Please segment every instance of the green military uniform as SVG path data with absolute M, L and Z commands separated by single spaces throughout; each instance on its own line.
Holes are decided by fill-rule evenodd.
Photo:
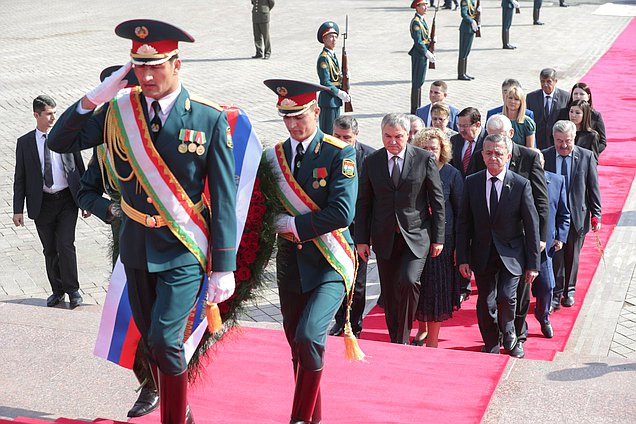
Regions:
M 320 108 L 319 125 L 320 129 L 326 134 L 332 134 L 335 119 L 340 115 L 340 108 L 343 103 L 341 99 L 337 97 L 342 85 L 342 73 L 337 56 L 334 52 L 324 47 L 318 58 L 316 68 L 320 84 L 324 87 L 329 88 L 329 91 L 321 91 L 318 98 L 318 104 Z M 330 31 L 339 34 L 339 27 L 335 22 L 327 21 L 321 25 L 318 31 L 318 41 L 323 43 L 322 38 L 326 31 Z
M 411 91 L 411 107 L 410 111 L 413 115 L 421 104 L 421 88 L 424 82 L 428 63 L 426 55 L 431 40 L 430 37 L 429 29 L 423 17 L 416 13 L 410 24 L 410 33 L 413 41 L 413 45 L 408 54 L 411 56 L 411 78 L 412 82 Z
M 252 58 L 261 58 L 268 59 L 271 54 L 271 48 L 269 32 L 270 10 L 275 6 L 275 0 L 251 0 L 253 6 L 252 9 L 252 17 L 254 41 L 256 52 L 255 56 Z
M 470 52 L 476 31 L 473 28 L 473 23 L 477 24 L 475 20 L 477 11 L 476 0 L 461 0 L 461 14 L 462 20 L 459 29 L 459 49 L 458 72 L 458 80 L 470 80 L 474 78 L 466 73 L 467 69 L 467 59 Z
M 322 372 L 326 339 L 329 326 L 344 298 L 346 290 L 344 278 L 325 258 L 314 242 L 320 236 L 341 228 L 345 243 L 353 250 L 353 242 L 348 229 L 354 218 L 358 185 L 355 167 L 356 152 L 355 148 L 317 129 L 310 141 L 303 144 L 304 150 L 300 164 L 297 151 L 300 141 L 293 141 L 289 138 L 281 145 L 295 180 L 303 191 L 319 207 L 317 211 L 296 215 L 293 219 L 298 238 L 292 241 L 279 235 L 276 261 L 278 287 L 285 334 L 291 349 L 296 379 L 296 388 L 292 410 L 292 422 L 320 422 L 320 380 Z M 278 112 L 284 116 L 296 116 L 306 113 L 316 113 L 311 107 L 315 102 L 315 91 L 320 90 L 327 91 L 326 87 L 289 80 L 268 80 L 264 83 L 279 95 Z M 266 153 L 272 161 L 271 151 Z
M 502 39 L 503 49 L 514 49 L 517 48 L 509 43 L 509 34 L 515 8 L 512 0 L 502 0 L 501 4 L 502 10 Z
M 540 10 L 542 6 L 542 0 L 534 0 L 533 5 L 533 24 L 536 25 L 543 25 L 543 22 L 540 21 Z

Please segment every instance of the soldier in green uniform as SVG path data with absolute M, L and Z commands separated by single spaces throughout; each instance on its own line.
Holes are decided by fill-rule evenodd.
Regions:
M 320 109 L 319 126 L 322 131 L 327 134 L 333 134 L 333 124 L 335 120 L 340 114 L 340 108 L 344 102 L 349 102 L 351 99 L 348 93 L 340 88 L 342 84 L 342 73 L 337 56 L 335 52 L 335 48 L 339 34 L 339 27 L 334 21 L 327 21 L 322 24 L 317 33 L 317 40 L 324 45 L 323 49 L 318 58 L 317 63 L 317 72 L 321 86 L 329 88 L 329 90 L 320 92 L 318 100 L 318 104 Z
M 510 36 L 510 29 L 512 22 L 514 11 L 520 6 L 517 0 L 502 0 L 501 4 L 502 10 L 502 39 L 503 49 L 516 49 L 516 46 L 509 44 Z
M 411 78 L 412 82 L 411 89 L 411 104 L 410 113 L 414 115 L 421 104 L 421 88 L 424 82 L 429 59 L 433 64 L 436 58 L 428 49 L 431 40 L 430 37 L 429 29 L 424 18 L 427 8 L 427 4 L 426 0 L 413 0 L 410 7 L 416 9 L 415 15 L 411 21 L 410 26 L 410 33 L 413 40 L 413 46 L 409 52 L 411 59 Z
M 329 90 L 325 87 L 292 80 L 267 80 L 263 82 L 278 95 L 278 110 L 289 133 L 289 138 L 265 153 L 278 179 L 278 197 L 287 213 L 276 217 L 274 227 L 279 236 L 276 261 L 278 286 L 285 333 L 290 346 L 296 381 L 291 417 L 291 423 L 319 423 L 321 419 L 320 387 L 326 339 L 329 326 L 345 295 L 352 287 L 355 271 L 356 255 L 348 228 L 354 218 L 358 184 L 355 163 L 356 153 L 352 146 L 321 131 L 317 125 L 320 108 L 316 103 L 316 91 Z
M 48 141 L 51 150 L 61 152 L 77 151 L 105 144 L 106 152 L 103 158 L 108 180 L 121 193 L 122 225 L 120 236 L 120 253 L 128 283 L 128 294 L 134 318 L 152 362 L 152 371 L 160 390 L 162 423 L 194 422 L 187 401 L 187 372 L 182 340 L 188 316 L 199 292 L 204 274 L 208 269 L 208 255 L 212 259 L 207 296 L 210 302 L 222 302 L 234 292 L 234 271 L 236 264 L 236 223 L 235 206 L 236 188 L 231 133 L 225 112 L 216 104 L 190 94 L 178 79 L 181 66 L 178 41 L 193 42 L 194 38 L 180 29 L 160 21 L 139 19 L 121 23 L 115 30 L 116 35 L 132 40 L 131 62 L 114 73 L 67 110 L 53 129 Z M 141 87 L 126 90 L 124 77 L 132 67 Z M 210 196 L 210 212 L 202 199 L 206 181 Z
M 254 41 L 256 52 L 252 58 L 262 58 L 266 60 L 270 58 L 271 52 L 271 47 L 269 30 L 270 12 L 273 8 L 275 4 L 275 0 L 251 0 L 252 6 L 252 17 Z
M 458 79 L 459 80 L 471 80 L 475 78 L 467 74 L 467 59 L 470 52 L 475 35 L 478 29 L 478 25 L 475 19 L 476 18 L 477 8 L 476 0 L 461 0 L 461 14 L 462 20 L 459 29 L 460 34 L 459 39 Z
M 543 25 L 544 23 L 539 20 L 540 18 L 540 10 L 542 6 L 542 0 L 534 0 L 533 5 L 533 25 Z

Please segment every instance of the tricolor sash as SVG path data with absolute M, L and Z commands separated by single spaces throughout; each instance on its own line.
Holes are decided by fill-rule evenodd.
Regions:
M 295 216 L 320 211 L 320 207 L 307 195 L 294 178 L 285 156 L 283 143 L 278 143 L 274 148 L 267 151 L 267 157 L 277 181 L 277 196 L 289 214 Z M 342 233 L 344 229 L 337 229 L 330 232 L 311 239 L 321 253 L 333 268 L 344 280 L 348 293 L 353 286 L 357 266 L 355 253 Z
M 158 213 L 167 223 L 170 230 L 198 260 L 204 270 L 208 269 L 209 231 L 207 223 L 203 215 L 194 209 L 194 204 L 154 147 L 146 121 L 140 97 L 140 87 L 121 90 L 111 102 L 109 111 L 110 119 L 115 120 L 115 125 L 107 125 L 108 129 L 117 133 L 108 135 L 116 139 L 116 143 L 106 143 L 112 151 L 112 144 L 119 150 L 118 155 L 125 158 L 140 185 L 151 199 Z M 113 159 L 113 151 L 107 153 L 107 170 L 116 174 Z

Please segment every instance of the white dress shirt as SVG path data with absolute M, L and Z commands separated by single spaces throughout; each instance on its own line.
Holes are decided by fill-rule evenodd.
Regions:
M 394 155 L 387 150 L 389 176 L 391 176 L 392 168 L 393 170 L 393 157 L 396 156 L 398 157 L 398 165 L 401 174 L 403 167 L 406 148 L 404 148 L 398 155 Z
M 291 170 L 293 174 L 295 167 L 295 163 L 296 151 L 298 144 L 302 144 L 304 153 L 307 154 L 307 150 L 311 142 L 317 133 L 317 128 L 312 135 L 306 139 L 301 141 L 296 140 L 290 136 L 291 146 L 291 160 L 290 158 L 291 166 Z
M 503 186 L 503 182 L 506 174 L 507 168 L 505 168 L 502 172 L 495 176 L 497 179 L 495 183 L 495 188 L 497 196 L 498 201 L 500 198 Z M 486 201 L 489 213 L 490 213 L 490 192 L 492 183 L 491 178 L 494 176 L 486 169 Z
M 68 187 L 68 183 L 66 177 L 66 173 L 64 169 L 61 154 L 51 151 L 51 161 L 53 180 L 53 185 L 50 187 L 46 187 L 44 180 L 44 147 L 46 140 L 44 136 L 45 134 L 36 128 L 35 133 L 36 141 L 41 167 L 41 171 L 43 178 L 43 191 L 47 193 L 55 193 Z

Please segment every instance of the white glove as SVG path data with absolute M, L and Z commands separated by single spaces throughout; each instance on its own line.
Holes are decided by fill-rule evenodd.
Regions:
M 96 87 L 86 93 L 86 98 L 92 103 L 96 105 L 108 102 L 116 95 L 118 91 L 126 86 L 128 82 L 123 79 L 132 67 L 132 63 L 129 62 L 118 70 L 114 72 Z
M 515 8 L 519 8 L 520 6 L 519 2 L 515 0 L 511 0 L 514 7 Z
M 212 272 L 209 277 L 207 292 L 207 301 L 214 303 L 220 303 L 231 297 L 235 289 L 235 281 L 233 272 L 222 272 L 218 271 L 216 272 Z
M 432 63 L 435 63 L 436 61 L 434 54 L 427 50 L 425 54 L 427 59 Z
M 476 22 L 474 20 L 472 23 L 471 21 L 471 26 L 473 31 L 476 32 L 478 31 L 478 26 Z
M 295 239 L 298 239 L 298 236 L 295 224 L 295 220 L 292 216 L 285 214 L 278 214 L 274 219 L 274 229 L 276 233 L 282 233 L 280 234 L 288 233 L 293 235 Z
M 476 11 L 480 13 L 481 13 L 481 6 L 480 6 L 476 8 Z
M 339 90 L 336 96 L 344 102 L 349 102 L 351 101 L 351 97 L 350 96 L 347 92 L 343 90 Z

